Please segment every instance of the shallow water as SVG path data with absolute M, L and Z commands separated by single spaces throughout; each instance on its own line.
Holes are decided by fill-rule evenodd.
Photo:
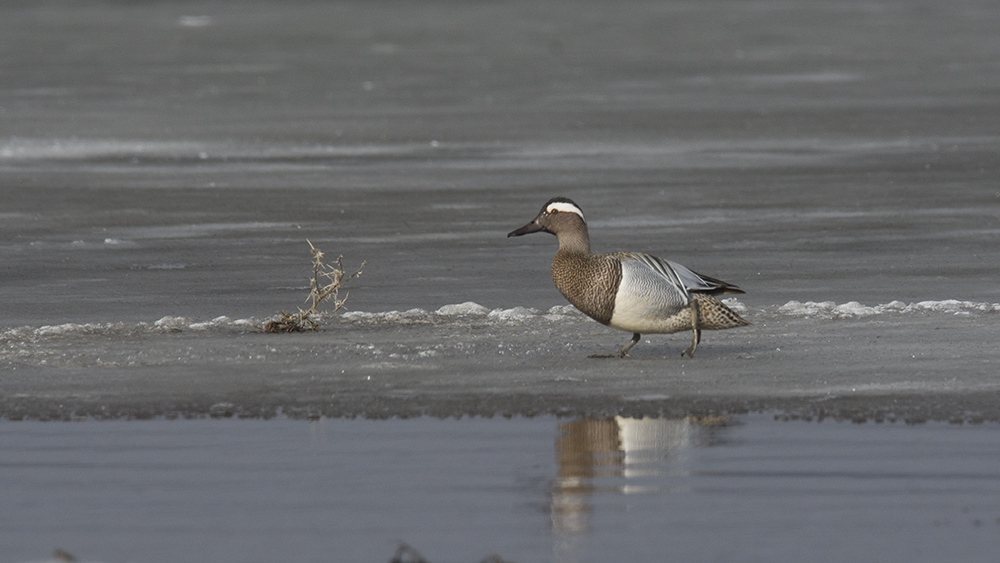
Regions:
M 530 418 L 289 421 L 218 420 L 58 423 L 21 422 L 0 424 L 3 446 L 0 479 L 6 506 L 0 513 L 0 542 L 7 562 L 39 561 L 59 546 L 86 562 L 151 562 L 388 561 L 403 541 L 432 561 L 477 561 L 492 553 L 513 561 L 587 561 L 673 559 L 688 561 L 992 561 L 1000 544 L 1000 435 L 995 424 L 977 426 L 779 422 L 768 414 L 741 417 L 663 420 Z

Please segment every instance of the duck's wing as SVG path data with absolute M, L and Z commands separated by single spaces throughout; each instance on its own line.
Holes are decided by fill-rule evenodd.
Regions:
M 727 282 L 699 274 L 678 263 L 647 254 L 630 252 L 623 254 L 622 259 L 638 260 L 676 287 L 686 295 L 689 291 L 707 293 L 714 295 L 726 294 L 745 293 L 741 288 Z

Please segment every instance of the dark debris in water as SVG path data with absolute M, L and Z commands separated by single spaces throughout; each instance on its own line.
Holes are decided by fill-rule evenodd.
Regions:
M 433 563 L 428 560 L 418 551 L 407 543 L 402 542 L 393 556 L 388 563 Z M 478 563 L 514 563 L 494 554 L 481 559 Z

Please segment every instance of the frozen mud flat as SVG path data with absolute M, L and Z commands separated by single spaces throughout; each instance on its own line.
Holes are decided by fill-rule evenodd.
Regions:
M 1000 421 L 1000 382 L 996 378 L 999 304 L 950 301 L 882 304 L 789 302 L 779 307 L 751 310 L 737 300 L 728 301 L 755 324 L 747 329 L 705 333 L 694 360 L 678 355 L 690 340 L 687 333 L 645 336 L 626 360 L 593 360 L 586 356 L 617 348 L 629 335 L 599 325 L 566 305 L 543 311 L 521 307 L 491 310 L 474 303 L 449 305 L 432 312 L 419 309 L 381 313 L 352 312 L 326 319 L 321 331 L 269 336 L 252 327 L 256 321 L 221 318 L 202 322 L 167 316 L 153 323 L 74 324 L 9 329 L 0 335 L 0 363 L 5 369 L 0 415 L 12 419 L 127 418 L 209 416 L 371 417 L 535 415 L 586 416 L 681 416 L 774 411 L 789 417 L 894 420 Z
M 69 2 L 7 7 L 0 19 L 0 43 L 17 57 L 5 58 L 0 147 L 0 327 L 0 414 L 9 418 L 192 416 L 352 416 L 573 413 L 673 414 L 774 409 L 792 416 L 964 420 L 996 420 L 998 205 L 1000 10 L 976 0 L 948 5 L 890 0 L 881 3 L 639 2 L 624 10 L 615 2 L 516 2 L 495 7 L 479 3 L 255 2 L 236 12 L 212 2 L 136 3 L 127 10 Z M 586 355 L 614 351 L 629 337 L 563 310 L 549 278 L 553 240 L 505 240 L 552 196 L 571 196 L 586 211 L 595 251 L 647 251 L 743 287 L 750 328 L 707 335 L 694 360 L 679 358 L 689 336 L 647 336 L 622 363 L 588 360 Z M 509 313 L 411 313 L 333 318 L 319 333 L 269 336 L 235 320 L 265 315 L 300 303 L 309 260 L 306 239 L 352 266 L 367 260 L 364 277 L 352 286 L 350 308 L 373 312 L 474 302 Z

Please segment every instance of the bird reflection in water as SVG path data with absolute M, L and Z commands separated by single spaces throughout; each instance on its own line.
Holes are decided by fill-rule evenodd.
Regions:
M 553 530 L 556 536 L 580 534 L 587 531 L 591 506 L 590 500 L 593 494 L 659 494 L 672 492 L 667 477 L 686 474 L 684 455 L 691 447 L 708 446 L 721 441 L 722 430 L 728 425 L 726 417 L 689 417 L 673 419 L 636 419 L 617 416 L 601 419 L 582 419 L 560 425 L 556 445 L 558 473 L 554 483 L 550 505 Z

